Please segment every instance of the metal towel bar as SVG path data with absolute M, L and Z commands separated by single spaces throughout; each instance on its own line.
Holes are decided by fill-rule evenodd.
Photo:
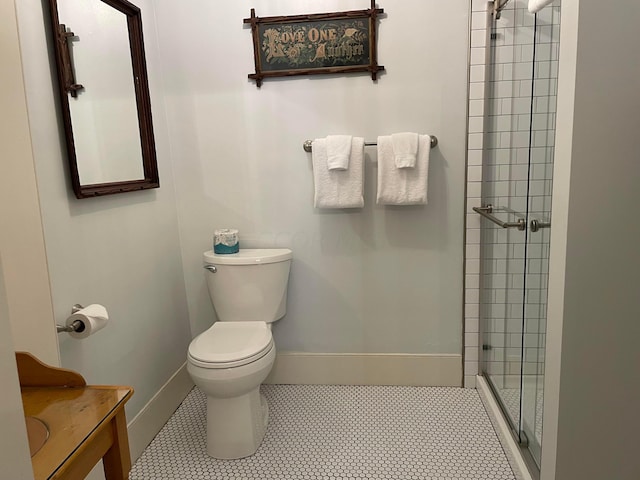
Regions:
M 313 141 L 311 140 L 306 140 L 303 144 L 303 149 L 307 152 L 312 152 L 312 145 Z M 431 134 L 430 138 L 431 148 L 435 148 L 438 144 L 438 140 L 436 136 Z M 375 142 L 365 142 L 364 145 L 367 146 L 375 146 L 378 144 Z
M 493 209 L 493 205 L 487 205 L 483 207 L 473 207 L 474 211 L 484 217 L 503 228 L 516 228 L 522 231 L 526 229 L 526 223 L 525 219 L 521 218 L 516 222 L 504 222 L 492 215 Z

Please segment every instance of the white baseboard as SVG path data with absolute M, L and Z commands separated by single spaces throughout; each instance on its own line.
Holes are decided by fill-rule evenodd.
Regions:
M 194 385 L 187 371 L 185 362 L 172 376 L 128 424 L 128 433 L 132 464 L 134 463 L 175 411 Z
M 532 477 L 522 456 L 519 445 L 515 441 L 513 437 L 509 426 L 504 418 L 485 378 L 481 376 L 477 376 L 476 381 L 476 388 L 492 423 L 515 476 L 516 480 L 532 480 Z
M 351 385 L 391 385 L 414 386 L 462 386 L 462 356 L 458 354 L 372 354 L 279 352 L 272 370 L 264 383 L 275 384 L 328 384 Z

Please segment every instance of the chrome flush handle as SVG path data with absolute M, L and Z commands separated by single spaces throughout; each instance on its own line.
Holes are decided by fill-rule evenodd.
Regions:
M 204 268 L 212 273 L 216 273 L 217 271 L 217 267 L 214 265 L 205 265 Z

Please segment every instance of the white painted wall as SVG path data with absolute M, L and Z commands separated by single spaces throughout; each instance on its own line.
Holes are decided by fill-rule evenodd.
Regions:
M 33 146 L 41 203 L 55 319 L 60 323 L 65 321 L 73 304 L 102 303 L 108 308 L 111 320 L 107 327 L 93 336 L 81 341 L 60 335 L 60 349 L 63 367 L 76 369 L 92 384 L 127 384 L 135 387 L 135 394 L 127 405 L 127 413 L 130 420 L 184 363 L 189 339 L 189 324 L 180 253 L 176 207 L 164 110 L 159 89 L 157 41 L 150 2 L 137 2 L 142 9 L 161 185 L 160 189 L 82 200 L 73 198 L 64 151 L 63 130 L 57 108 L 54 62 L 51 47 L 47 48 L 49 28 L 48 14 L 43 14 L 43 2 L 31 0 L 19 3 L 18 14 Z
M 548 336 L 542 469 L 541 480 L 590 479 L 611 478 L 629 480 L 640 478 L 640 458 L 637 454 L 637 432 L 640 428 L 637 407 L 640 403 L 640 382 L 637 371 L 640 360 L 638 341 L 640 334 L 638 288 L 640 225 L 634 220 L 640 200 L 640 165 L 638 161 L 637 134 L 640 128 L 640 60 L 637 54 L 637 26 L 640 21 L 640 3 L 628 1 L 616 4 L 616 8 L 604 9 L 595 2 L 563 0 L 558 105 L 557 145 L 554 178 L 548 317 Z
M 0 435 L 0 465 L 2 465 L 2 477 L 14 480 L 26 480 L 33 479 L 33 475 L 30 457 L 21 396 L 11 331 L 10 318 L 3 271 L 2 258 L 0 258 L 0 329 L 3 333 L 0 337 L 0 381 L 2 385 L 2 395 L 0 395 L 0 424 L 2 428 L 2 435 Z M 0 12 L 5 13 L 1 6 Z
M 15 358 L 14 334 L 19 336 L 21 348 L 32 348 L 52 362 L 58 362 L 57 344 L 46 341 L 55 333 L 43 331 L 41 335 L 24 335 L 30 325 L 32 334 L 39 318 L 24 317 L 32 313 L 38 315 L 50 310 L 50 298 L 46 270 L 37 267 L 38 259 L 44 259 L 44 250 L 37 198 L 33 198 L 35 191 L 35 177 L 29 142 L 15 8 L 13 1 L 0 3 L 0 58 L 4 67 L 0 70 L 0 111 L 13 113 L 0 116 L 0 214 L 0 358 L 0 382 L 2 389 L 0 396 L 0 463 L 3 477 L 18 480 L 29 480 L 33 478 Z M 32 296 L 23 291 L 28 279 L 28 275 L 16 275 L 22 270 L 35 274 Z M 29 237 L 19 241 L 18 231 Z M 12 209 L 7 206 L 20 204 L 19 208 Z M 9 272 L 5 265 L 8 256 Z M 46 317 L 51 320 L 50 312 Z
M 15 349 L 30 351 L 48 364 L 59 365 L 59 357 L 53 316 L 39 201 L 30 139 L 14 2 L 2 2 L 0 14 L 0 56 L 3 66 L 0 70 L 0 84 L 2 88 L 0 105 L 0 141 L 0 253 L 4 259 L 5 284 L 8 314 L 10 315 Z
M 469 9 L 468 1 L 430 2 L 417 1 L 385 2 L 385 17 L 379 21 L 379 62 L 388 69 L 375 84 L 367 74 L 266 80 L 260 90 L 246 76 L 254 70 L 251 31 L 241 23 L 256 4 L 247 0 L 220 2 L 197 0 L 180 4 L 168 1 L 154 1 L 157 16 L 169 131 L 175 173 L 183 259 L 193 335 L 209 327 L 215 318 L 204 280 L 201 253 L 210 248 L 214 228 L 238 227 L 243 247 L 287 246 L 294 251 L 287 316 L 275 325 L 274 334 L 279 351 L 330 352 L 461 353 L 462 284 L 468 31 Z M 384 207 L 375 205 L 376 149 L 366 149 L 365 209 L 352 211 L 320 211 L 312 208 L 313 186 L 310 155 L 302 151 L 302 141 L 335 133 L 347 133 L 375 140 L 378 135 L 408 130 L 436 134 L 440 142 L 431 157 L 428 206 L 421 207 Z M 368 0 L 287 1 L 257 4 L 257 16 L 334 11 L 369 8 Z

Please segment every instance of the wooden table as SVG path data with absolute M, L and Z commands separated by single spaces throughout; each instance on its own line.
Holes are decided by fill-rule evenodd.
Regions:
M 28 354 L 19 351 L 16 355 L 25 415 L 34 417 L 42 421 L 49 427 L 50 437 L 32 459 L 35 480 L 76 480 L 84 478 L 102 458 L 106 480 L 127 480 L 131 464 L 124 406 L 133 393 L 133 388 L 118 386 L 87 386 L 82 376 L 74 372 L 44 365 Z

